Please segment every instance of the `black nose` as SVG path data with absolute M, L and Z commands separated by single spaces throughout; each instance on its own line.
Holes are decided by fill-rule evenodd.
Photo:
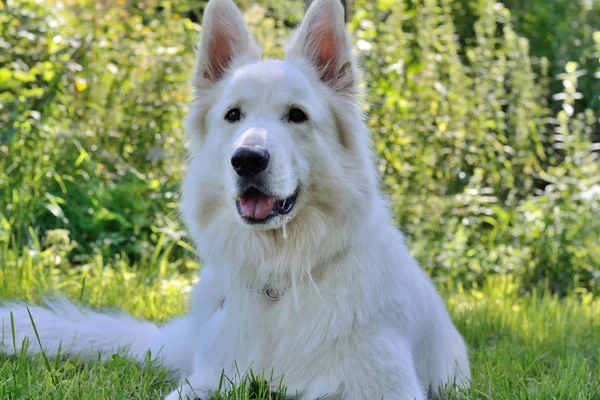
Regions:
M 236 149 L 231 159 L 231 164 L 238 175 L 247 177 L 256 175 L 266 169 L 269 163 L 270 155 L 266 149 L 261 147 L 249 147 L 246 146 Z

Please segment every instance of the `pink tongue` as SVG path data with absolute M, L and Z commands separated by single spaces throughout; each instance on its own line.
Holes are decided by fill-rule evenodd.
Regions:
M 274 203 L 274 199 L 272 196 L 268 196 L 261 194 L 251 194 L 253 195 L 243 196 L 240 200 L 240 205 L 242 216 L 261 220 L 266 218 L 269 214 L 269 213 L 273 208 Z

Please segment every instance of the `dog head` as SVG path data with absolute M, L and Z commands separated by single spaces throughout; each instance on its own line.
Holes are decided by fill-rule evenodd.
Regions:
M 357 105 L 357 73 L 351 54 L 351 41 L 344 26 L 344 12 L 339 0 L 316 0 L 309 9 L 301 25 L 287 47 L 285 60 L 260 60 L 261 51 L 252 36 L 240 12 L 230 0 L 211 0 L 205 11 L 195 76 L 193 80 L 195 95 L 187 121 L 187 131 L 191 144 L 191 158 L 184 186 L 182 209 L 184 217 L 197 241 L 205 234 L 215 235 L 214 229 L 226 230 L 229 238 L 237 234 L 256 235 L 271 235 L 289 222 L 290 233 L 302 231 L 316 237 L 326 234 L 324 223 L 340 217 L 350 219 L 359 212 L 375 184 L 362 114 Z

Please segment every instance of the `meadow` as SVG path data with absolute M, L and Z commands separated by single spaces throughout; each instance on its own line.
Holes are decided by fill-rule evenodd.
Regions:
M 473 373 L 473 389 L 448 395 L 454 399 L 600 399 L 600 56 L 600 2 L 582 0 L 505 0 L 358 0 L 349 25 L 364 72 L 366 111 L 379 161 L 383 191 L 388 195 L 399 228 L 405 232 L 411 252 L 434 278 L 470 348 Z M 0 2 L 0 298 L 39 302 L 44 295 L 65 294 L 79 304 L 102 308 L 118 308 L 160 322 L 185 312 L 187 298 L 202 263 L 177 215 L 178 187 L 186 164 L 182 122 L 192 93 L 188 84 L 204 1 L 112 0 L 105 1 L 7 0 Z M 120 354 L 86 365 L 76 359 L 29 357 L 23 354 L 0 355 L 0 399 L 151 399 L 166 395 L 176 385 L 162 368 L 151 360 L 137 365 Z M 303 15 L 303 1 L 238 1 L 249 24 L 270 56 L 281 56 L 280 46 Z M 248 376 L 242 370 L 239 377 L 223 377 L 221 399 L 281 399 L 286 388 L 272 394 L 265 383 L 271 371 Z

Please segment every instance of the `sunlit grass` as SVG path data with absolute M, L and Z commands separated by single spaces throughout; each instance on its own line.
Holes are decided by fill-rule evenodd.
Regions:
M 585 291 L 578 291 L 561 300 L 545 292 L 520 295 L 517 283 L 508 278 L 489 279 L 484 287 L 466 290 L 441 288 L 456 322 L 471 350 L 473 388 L 465 393 L 454 393 L 451 398 L 510 399 L 593 399 L 600 398 L 600 301 Z M 3 253 L 4 259 L 10 260 L 0 272 L 0 298 L 36 301 L 49 292 L 66 294 L 76 302 L 96 307 L 120 307 L 135 315 L 160 321 L 185 312 L 188 294 L 196 278 L 194 271 L 182 275 L 158 276 L 149 268 L 129 268 L 122 262 L 104 266 L 100 258 L 95 265 L 82 268 L 60 269 L 46 266 L 36 267 L 35 259 L 27 255 L 19 256 Z M 166 371 L 149 360 L 138 365 L 118 355 L 85 365 L 75 359 L 59 357 L 45 361 L 41 356 L 29 358 L 24 353 L 0 356 L 0 399 L 131 399 L 160 398 L 174 388 L 177 382 L 171 381 Z M 262 379 L 237 380 L 238 386 L 230 387 L 228 380 L 236 377 L 224 377 L 221 385 L 225 390 L 219 399 L 265 398 L 265 387 Z

